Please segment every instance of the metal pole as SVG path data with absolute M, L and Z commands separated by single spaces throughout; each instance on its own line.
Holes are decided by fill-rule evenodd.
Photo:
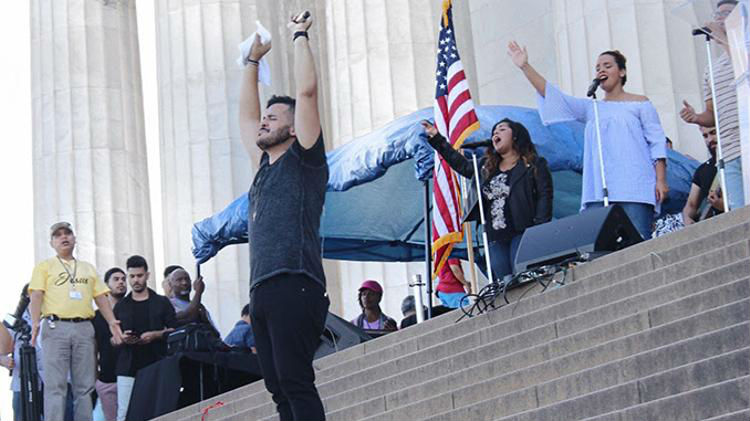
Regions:
M 485 227 L 486 227 L 485 215 L 483 205 L 481 186 L 476 155 L 472 153 L 472 158 L 474 173 L 474 177 L 477 190 L 477 195 L 480 212 L 480 219 L 482 226 L 482 231 L 483 243 L 485 250 L 485 259 L 488 278 L 490 283 L 495 282 L 492 274 L 491 263 L 487 234 Z
M 467 256 L 469 261 L 471 274 L 471 293 L 476 294 L 478 290 L 478 285 L 476 273 L 475 260 L 473 250 L 471 224 L 468 222 L 464 222 L 463 227 L 467 249 Z M 463 202 L 464 204 L 468 202 L 468 194 L 466 181 L 466 177 L 461 177 L 461 191 Z
M 605 173 L 601 138 L 599 117 L 598 108 L 598 102 L 594 93 L 592 97 L 595 119 L 595 126 L 597 141 L 598 156 L 600 168 L 600 173 L 602 185 L 602 190 L 604 206 L 608 208 L 609 204 L 608 191 L 606 181 Z
M 432 301 L 432 270 L 431 247 L 431 231 L 430 198 L 429 179 L 424 180 L 424 192 L 425 214 L 424 218 L 425 222 L 425 259 L 426 275 L 425 279 L 427 295 L 427 319 L 431 319 Z
M 422 323 L 424 320 L 424 316 L 422 296 L 422 284 L 421 275 L 415 273 L 414 277 L 413 290 L 413 294 L 415 298 L 415 307 L 417 323 Z
M 729 203 L 728 192 L 726 188 L 726 181 L 720 128 L 718 110 L 718 105 L 716 99 L 716 94 L 712 58 L 709 34 L 706 34 L 706 42 L 705 42 L 708 61 L 709 73 L 709 79 L 711 87 L 711 96 L 713 107 L 713 111 L 717 141 L 717 167 L 719 171 L 723 202 L 725 212 L 729 212 Z

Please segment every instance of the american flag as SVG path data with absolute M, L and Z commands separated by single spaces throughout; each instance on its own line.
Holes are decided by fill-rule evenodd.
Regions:
M 452 6 L 450 0 L 444 0 L 437 52 L 436 90 L 434 108 L 435 124 L 439 132 L 457 149 L 470 134 L 480 127 L 474 108 L 464 70 L 457 49 L 452 18 Z M 436 153 L 433 177 L 434 183 L 432 236 L 433 240 L 432 249 L 434 253 L 433 280 L 439 272 L 453 248 L 453 244 L 462 241 L 463 236 L 460 221 L 459 191 L 456 176 L 445 161 Z

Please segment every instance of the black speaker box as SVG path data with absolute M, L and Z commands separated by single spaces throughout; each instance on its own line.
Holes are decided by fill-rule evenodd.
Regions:
M 607 207 L 597 208 L 584 211 L 579 214 L 531 227 L 526 230 L 519 245 L 514 265 L 514 274 L 530 269 L 544 265 L 558 263 L 583 253 L 605 254 L 619 250 L 642 241 L 642 238 L 622 208 L 617 204 Z
M 367 335 L 364 330 L 329 312 L 326 319 L 325 329 L 321 337 L 321 342 L 314 356 L 314 360 L 322 357 L 372 339 L 371 336 Z

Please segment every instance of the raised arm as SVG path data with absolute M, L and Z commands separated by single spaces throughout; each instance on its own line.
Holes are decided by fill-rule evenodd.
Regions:
M 260 125 L 261 113 L 258 84 L 258 62 L 271 48 L 271 43 L 261 44 L 259 37 L 256 36 L 249 55 L 249 63 L 246 67 L 243 72 L 239 106 L 239 117 L 240 133 L 243 144 L 254 166 L 259 164 L 262 153 L 256 144 L 256 142 Z
M 545 98 L 546 81 L 543 76 L 536 71 L 528 62 L 528 54 L 526 48 L 520 46 L 515 40 L 508 43 L 508 55 L 516 66 L 521 70 L 538 93 L 538 94 Z
M 318 106 L 318 85 L 316 71 L 307 33 L 312 23 L 312 17 L 308 15 L 306 19 L 300 14 L 292 17 L 289 26 L 291 30 L 294 44 L 294 72 L 296 105 L 294 127 L 296 136 L 301 146 L 306 149 L 313 148 L 321 132 L 320 120 Z
M 715 127 L 715 122 L 713 110 L 713 101 L 709 99 L 705 101 L 705 107 L 703 112 L 699 113 L 696 112 L 692 105 L 685 100 L 683 100 L 683 107 L 679 114 L 683 121 L 693 124 L 696 124 L 703 127 Z
M 196 320 L 200 317 L 200 311 L 202 296 L 205 290 L 205 284 L 202 277 L 197 277 L 193 284 L 194 295 L 186 309 L 175 313 L 176 322 L 180 324 L 188 322 L 192 322 Z
M 442 135 L 438 131 L 436 127 L 426 120 L 423 120 L 421 123 L 428 137 L 428 142 L 440 155 L 452 169 L 467 178 L 472 178 L 474 174 L 473 163 L 461 153 L 454 149 Z

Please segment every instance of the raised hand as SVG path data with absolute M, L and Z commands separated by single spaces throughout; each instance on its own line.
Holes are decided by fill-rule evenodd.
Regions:
M 516 41 L 510 41 L 508 44 L 508 49 L 507 53 L 513 62 L 517 67 L 522 68 L 528 64 L 528 55 L 527 51 L 525 47 L 521 47 Z
M 271 48 L 271 41 L 265 44 L 260 41 L 260 36 L 256 35 L 248 56 L 248 58 L 254 61 L 259 61 Z
M 202 276 L 199 276 L 193 283 L 193 290 L 194 290 L 196 294 L 202 294 L 205 290 L 205 284 L 203 280 Z
M 287 26 L 291 31 L 293 33 L 301 31 L 307 31 L 312 24 L 312 18 L 309 11 L 303 11 L 290 17 L 290 21 Z
M 683 107 L 679 114 L 683 121 L 694 124 L 698 124 L 698 117 L 696 112 L 694 108 L 685 100 L 683 100 Z
M 424 129 L 426 134 L 431 138 L 435 136 L 438 132 L 437 128 L 430 122 L 427 120 L 422 120 L 421 123 Z

